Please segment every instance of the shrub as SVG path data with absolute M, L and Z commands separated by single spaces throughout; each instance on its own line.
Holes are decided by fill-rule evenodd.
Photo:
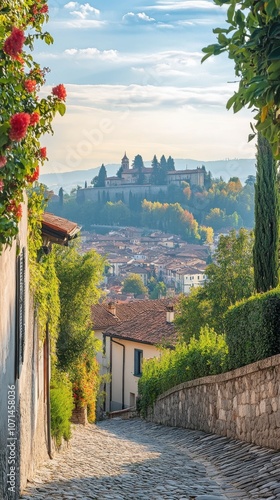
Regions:
M 139 381 L 140 409 L 142 415 L 146 415 L 148 407 L 151 406 L 159 395 L 169 389 L 181 383 L 198 378 L 223 372 L 226 365 L 226 361 L 228 349 L 223 335 L 219 335 L 212 329 L 206 326 L 202 328 L 198 339 L 192 337 L 189 344 L 183 343 L 178 344 L 174 350 L 164 349 L 162 351 L 161 357 L 150 360 L 144 360 L 142 377 Z
M 72 391 L 72 385 L 66 373 L 55 371 L 54 375 L 51 381 L 50 397 L 51 401 L 51 432 L 52 436 L 59 447 L 63 438 L 67 441 L 71 438 L 71 425 L 70 420 L 74 406 Z
M 261 294 L 255 295 L 231 307 L 225 315 L 225 328 L 226 338 L 229 350 L 228 361 L 228 369 L 234 369 L 270 356 L 275 355 L 280 353 L 279 321 L 280 315 L 280 287 L 271 291 Z

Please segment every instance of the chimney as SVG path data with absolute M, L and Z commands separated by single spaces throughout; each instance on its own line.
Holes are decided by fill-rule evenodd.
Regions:
M 111 302 L 108 303 L 108 311 L 114 316 L 116 316 L 116 303 L 111 301 Z
M 166 322 L 168 323 L 172 323 L 174 320 L 174 312 L 173 305 L 168 305 L 166 308 Z

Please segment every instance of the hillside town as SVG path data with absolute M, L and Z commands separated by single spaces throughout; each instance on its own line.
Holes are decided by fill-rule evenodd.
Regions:
M 280 500 L 280 196 L 279 43 L 280 29 L 279 0 L 253 2 L 230 0 L 122 2 L 94 0 L 47 5 L 46 0 L 0 0 L 0 387 L 0 500 Z M 255 170 L 241 179 L 230 161 L 225 164 L 228 181 L 205 170 L 203 157 L 240 157 L 254 156 Z M 48 160 L 57 174 L 58 196 L 38 176 Z M 77 185 L 68 193 L 59 173 L 63 169 L 77 179 L 74 168 L 85 174 L 84 187 Z M 50 51 L 43 52 L 42 45 L 54 44 L 53 36 L 42 26 L 55 14 L 50 24 L 59 39 Z M 105 158 L 108 166 L 119 168 L 114 176 L 102 163 L 97 176 L 96 168 Z M 138 153 L 130 163 L 135 148 L 152 161 L 149 167 Z M 187 169 L 186 152 L 196 158 Z M 243 109 L 239 123 L 234 115 Z M 229 60 L 216 58 L 226 52 Z M 253 109 L 253 124 L 247 119 Z M 211 56 L 211 64 L 200 65 Z
M 203 286 L 206 280 L 205 269 L 211 254 L 211 247 L 186 243 L 178 236 L 156 231 L 143 235 L 143 230 L 135 228 L 116 229 L 105 235 L 82 231 L 81 235 L 82 243 L 81 250 L 85 252 L 93 248 L 107 259 L 107 267 L 104 285 L 108 299 L 116 299 L 121 301 L 133 298 L 133 294 L 122 294 L 123 281 L 131 274 L 136 274 L 140 277 L 145 287 L 151 277 L 166 284 L 166 295 L 171 296 L 182 293 L 189 294 L 191 289 L 198 286 Z

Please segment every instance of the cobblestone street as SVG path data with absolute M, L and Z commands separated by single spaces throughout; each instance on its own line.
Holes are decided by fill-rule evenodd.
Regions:
M 150 500 L 173 499 L 183 500 L 262 499 L 280 499 L 280 453 L 221 437 L 190 430 L 159 426 L 137 419 L 128 420 L 114 419 L 101 422 L 96 425 L 75 426 L 71 445 L 63 452 L 43 466 L 21 496 L 25 500 L 95 499 L 100 500 Z

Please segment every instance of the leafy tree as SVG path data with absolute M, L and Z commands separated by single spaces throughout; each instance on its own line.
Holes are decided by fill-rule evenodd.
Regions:
M 116 224 L 121 225 L 128 225 L 130 222 L 130 210 L 121 200 L 115 203 L 111 202 L 107 202 L 100 213 L 99 217 L 102 223 L 112 225 Z
M 132 163 L 132 167 L 137 170 L 140 171 L 144 169 L 144 164 L 141 154 L 140 156 L 139 154 L 135 156 L 133 161 Z
M 228 191 L 231 193 L 237 193 L 241 191 L 242 189 L 242 185 L 240 179 L 237 177 L 231 177 L 228 182 Z
M 214 29 L 213 31 L 217 36 L 217 43 L 202 49 L 205 54 L 203 61 L 212 55 L 217 55 L 226 51 L 235 64 L 235 73 L 239 80 L 239 86 L 227 103 L 227 108 L 233 107 L 234 113 L 247 106 L 256 112 L 254 118 L 256 120 L 255 127 L 252 126 L 253 132 L 249 138 L 255 137 L 256 130 L 262 133 L 272 146 L 274 158 L 280 159 L 280 122 L 278 118 L 280 101 L 279 82 L 280 78 L 279 49 L 280 26 L 279 21 L 279 0 L 270 0 L 269 2 L 244 0 L 237 2 L 233 0 L 214 0 L 214 4 L 222 6 L 228 4 L 227 17 L 228 27 Z
M 152 299 L 157 299 L 162 297 L 166 295 L 166 286 L 163 281 L 156 281 L 158 280 L 154 277 L 150 277 L 152 278 L 148 281 L 147 287 L 149 291 L 149 298 Z
M 136 155 L 132 163 L 132 167 L 136 170 L 138 170 L 138 175 L 137 184 L 143 185 L 145 181 L 144 168 L 144 163 L 141 155 L 137 154 L 139 155 Z
M 208 299 L 204 288 L 198 288 L 193 288 L 188 296 L 181 295 L 179 302 L 176 307 L 177 311 L 175 317 L 175 322 L 176 328 L 181 335 L 183 340 L 187 342 L 194 336 L 198 338 L 201 328 L 207 324 L 212 325 L 212 302 Z
M 105 167 L 104 164 L 102 164 L 99 171 L 98 176 L 96 176 L 93 180 L 94 187 L 105 187 L 105 183 L 107 176 L 107 172 Z
M 159 185 L 160 183 L 161 178 L 160 177 L 160 164 L 157 159 L 156 155 L 154 155 L 151 165 L 152 166 L 151 183 L 155 185 Z
M 204 244 L 208 244 L 209 245 L 213 243 L 214 236 L 214 232 L 212 227 L 200 226 L 199 229 L 199 234 L 201 238 L 201 242 Z
M 249 186 L 252 185 L 254 186 L 256 181 L 256 177 L 253 175 L 249 175 L 245 181 L 245 185 Z
M 253 251 L 254 261 L 254 269 L 255 287 L 258 292 L 265 292 L 277 286 L 279 281 L 279 265 L 278 261 L 279 255 L 279 196 L 277 186 L 277 167 L 276 162 L 273 157 L 271 148 L 269 142 L 260 134 L 258 134 L 257 173 L 255 188 L 255 242 Z
M 60 282 L 59 293 L 61 308 L 59 332 L 57 347 L 58 361 L 61 369 L 68 371 L 84 351 L 95 355 L 97 344 L 91 329 L 91 306 L 99 300 L 101 292 L 98 285 L 102 278 L 104 267 L 104 260 L 96 251 L 92 250 L 83 255 L 79 254 L 74 244 L 67 249 L 56 248 L 56 271 Z
M 253 233 L 242 229 L 238 233 L 231 231 L 229 235 L 220 237 L 217 249 L 214 255 L 213 262 L 207 266 L 205 273 L 207 276 L 207 280 L 203 288 L 200 288 L 192 292 L 190 296 L 182 297 L 178 306 L 179 314 L 176 318 L 175 322 L 184 339 L 187 341 L 193 335 L 198 335 L 201 327 L 207 324 L 215 329 L 216 332 L 223 333 L 223 318 L 225 313 L 230 306 L 243 299 L 250 297 L 254 290 L 253 258 L 252 254 L 254 238 Z
M 64 196 L 64 191 L 62 187 L 59 190 L 59 202 L 60 206 L 63 206 Z
M 167 160 L 167 170 L 170 171 L 174 171 L 175 169 L 175 164 L 174 160 L 170 155 Z
M 280 77 L 279 50 L 280 25 L 279 20 L 279 0 L 272 0 L 268 2 L 243 0 L 238 2 L 234 0 L 213 0 L 218 5 L 228 4 L 227 21 L 229 28 L 217 28 L 213 31 L 218 35 L 218 42 L 203 49 L 206 54 L 203 59 L 227 51 L 229 56 L 235 63 L 235 74 L 240 78 L 238 91 L 229 99 L 227 106 L 237 112 L 246 106 L 257 112 L 254 118 L 256 122 L 251 126 L 253 133 L 249 135 L 249 140 L 253 139 L 258 131 L 258 152 L 260 156 L 258 163 L 258 179 L 263 189 L 265 184 L 261 179 L 268 179 L 268 173 L 262 170 L 268 168 L 272 176 L 268 185 L 268 192 L 260 193 L 257 185 L 256 192 L 257 198 L 255 206 L 259 216 L 256 220 L 256 230 L 257 238 L 254 250 L 255 276 L 257 289 L 264 291 L 278 283 L 278 271 L 276 263 L 279 232 L 278 224 L 279 208 L 279 201 L 275 195 L 277 179 L 274 170 L 272 157 L 280 160 L 280 92 L 279 81 Z M 261 135 L 267 140 L 272 150 L 271 154 Z M 268 259 L 263 270 L 260 268 L 264 262 L 264 254 Z M 271 234 L 264 230 L 266 225 L 270 228 Z M 264 219 L 260 209 L 269 217 Z M 271 199 L 273 194 L 272 209 L 270 209 Z
M 210 226 L 215 230 L 217 230 L 225 227 L 226 226 L 225 221 L 225 215 L 226 217 L 225 211 L 220 209 L 221 208 L 212 208 L 206 218 L 206 223 Z
M 123 293 L 133 293 L 135 297 L 139 296 L 140 295 L 148 293 L 146 292 L 148 291 L 139 275 L 135 273 L 131 273 L 124 281 L 122 289 Z
M 168 171 L 166 158 L 165 157 L 163 154 L 160 160 L 160 171 L 159 175 L 160 179 L 160 184 L 166 184 L 167 182 L 167 171 Z

